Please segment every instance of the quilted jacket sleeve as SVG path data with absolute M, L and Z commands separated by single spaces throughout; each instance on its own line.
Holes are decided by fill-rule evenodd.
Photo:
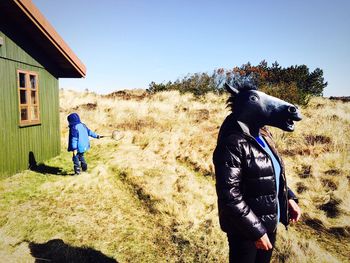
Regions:
M 288 196 L 288 199 L 292 199 L 297 203 L 298 203 L 298 199 L 292 190 L 288 187 L 288 191 L 287 189 L 288 193 L 287 192 Z
M 89 129 L 86 125 L 84 125 L 87 130 L 88 134 L 88 136 L 92 137 L 93 138 L 99 138 L 99 135 L 98 135 L 94 132 Z
M 71 127 L 69 131 L 68 146 L 68 151 L 70 151 L 77 150 L 78 146 L 78 139 L 79 135 L 78 131 L 75 127 Z
M 219 216 L 223 218 L 225 222 L 229 224 L 229 228 L 237 229 L 247 238 L 254 241 L 258 239 L 266 233 L 266 229 L 258 217 L 253 212 L 245 201 L 241 190 L 242 174 L 241 152 L 238 145 L 226 145 L 218 146 L 214 154 L 214 160 L 216 179 L 216 189 L 218 197 L 219 209 Z

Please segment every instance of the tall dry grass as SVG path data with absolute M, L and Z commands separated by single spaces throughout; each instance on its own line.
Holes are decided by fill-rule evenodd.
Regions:
M 68 176 L 44 175 L 28 171 L 11 177 L 0 182 L 1 194 L 5 201 L 0 201 L 1 229 L 0 256 L 20 262 L 32 261 L 25 241 L 44 242 L 54 238 L 60 238 L 75 246 L 89 245 L 122 262 L 227 262 L 228 249 L 225 235 L 219 230 L 212 160 L 212 152 L 215 146 L 218 129 L 228 112 L 225 106 L 226 96 L 206 95 L 199 100 L 188 94 L 182 95 L 174 91 L 148 95 L 141 91 L 124 93 L 120 92 L 106 96 L 62 90 L 60 94 L 61 123 L 63 152 L 59 157 L 49 161 L 47 165 L 63 168 L 63 174 L 72 172 L 70 155 L 64 151 L 68 133 L 66 115 L 76 111 L 90 128 L 100 134 L 110 135 L 113 130 L 119 130 L 126 136 L 118 142 L 107 138 L 92 141 L 92 148 L 87 154 L 89 172 L 77 177 Z M 295 133 L 285 133 L 276 129 L 272 129 L 278 148 L 285 162 L 289 184 L 298 194 L 303 212 L 302 220 L 287 231 L 283 227 L 279 228 L 278 241 L 273 258 L 273 262 L 348 262 L 350 231 L 349 210 L 350 204 L 349 185 L 350 177 L 349 154 L 350 134 L 349 130 L 350 104 L 319 98 L 312 100 L 308 106 L 302 109 L 304 120 L 297 124 Z

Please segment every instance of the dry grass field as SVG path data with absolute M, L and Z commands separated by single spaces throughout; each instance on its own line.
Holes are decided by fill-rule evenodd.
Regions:
M 212 155 L 219 127 L 229 110 L 225 108 L 226 96 L 207 95 L 199 99 L 173 91 L 149 95 L 142 91 L 118 92 L 103 96 L 88 92 L 79 93 L 61 89 L 60 98 L 62 149 L 61 155 L 42 164 L 37 172 L 25 171 L 0 181 L 0 262 L 35 262 L 29 251 L 28 242 L 44 242 L 57 238 L 75 247 L 91 247 L 121 262 L 227 262 L 228 248 L 225 235 L 220 231 L 218 221 Z M 314 97 L 307 107 L 302 108 L 303 121 L 297 123 L 295 132 L 287 133 L 271 128 L 279 150 L 284 159 L 289 185 L 298 194 L 303 214 L 301 222 L 289 227 L 288 232 L 281 224 L 272 262 L 349 262 L 350 238 L 350 103 Z M 91 141 L 92 148 L 86 155 L 89 166 L 88 172 L 72 177 L 71 154 L 66 152 L 68 130 L 66 116 L 72 112 L 77 112 L 88 126 L 99 134 L 110 135 L 114 129 L 120 131 L 125 135 L 119 142 L 108 138 Z

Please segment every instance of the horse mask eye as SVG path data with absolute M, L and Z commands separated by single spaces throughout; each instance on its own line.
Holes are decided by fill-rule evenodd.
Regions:
M 249 97 L 250 101 L 256 102 L 260 99 L 255 95 L 252 95 Z

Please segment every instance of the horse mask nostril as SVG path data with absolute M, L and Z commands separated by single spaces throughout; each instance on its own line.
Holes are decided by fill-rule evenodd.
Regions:
M 296 113 L 297 112 L 297 108 L 293 106 L 290 106 L 288 109 L 289 112 L 292 113 Z

